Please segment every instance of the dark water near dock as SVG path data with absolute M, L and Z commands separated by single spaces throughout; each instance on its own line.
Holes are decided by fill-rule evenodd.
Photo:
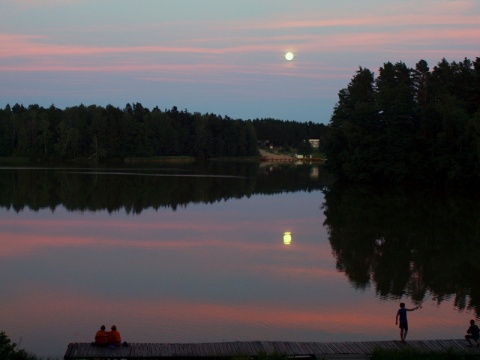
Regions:
M 319 165 L 299 165 L 212 162 L 205 164 L 159 164 L 109 168 L 43 167 L 32 168 L 0 167 L 0 313 L 1 329 L 23 348 L 42 356 L 62 356 L 69 341 L 90 342 L 96 329 L 102 324 L 118 326 L 125 340 L 133 342 L 191 342 L 251 340 L 325 341 L 388 340 L 399 338 L 394 316 L 401 300 L 412 306 L 423 302 L 423 308 L 410 314 L 410 339 L 455 338 L 462 337 L 470 319 L 476 318 L 480 299 L 478 295 L 480 207 L 473 199 L 352 187 L 346 188 L 331 187 L 328 176 Z M 284 232 L 291 232 L 291 243 L 287 244 Z

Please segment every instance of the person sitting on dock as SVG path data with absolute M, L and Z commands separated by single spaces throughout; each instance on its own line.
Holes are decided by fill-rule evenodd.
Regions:
M 111 329 L 112 330 L 107 333 L 108 343 L 110 345 L 120 345 L 121 343 L 121 336 L 115 325 L 112 325 Z
M 107 344 L 108 341 L 107 336 L 107 332 L 104 325 L 101 325 L 101 326 L 100 330 L 97 331 L 95 337 L 95 344 L 98 345 L 102 346 Z
M 479 344 L 480 330 L 478 326 L 476 325 L 474 320 L 470 320 L 470 325 L 468 329 L 467 330 L 467 334 L 465 335 L 465 339 L 467 340 L 469 344 L 468 346 L 472 346 L 470 339 L 472 339 L 476 341 L 476 345 L 478 348 Z

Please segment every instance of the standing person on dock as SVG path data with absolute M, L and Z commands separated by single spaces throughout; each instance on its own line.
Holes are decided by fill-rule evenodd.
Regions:
M 469 344 L 468 346 L 472 346 L 470 339 L 472 339 L 476 341 L 476 345 L 477 347 L 479 346 L 479 342 L 478 342 L 480 335 L 480 330 L 478 326 L 476 325 L 474 320 L 470 320 L 470 325 L 468 329 L 467 330 L 467 335 L 465 335 L 465 339 L 467 340 Z
M 400 308 L 397 312 L 396 317 L 396 326 L 400 320 L 399 329 L 400 327 L 400 332 L 401 342 L 404 343 L 406 342 L 405 338 L 406 338 L 408 331 L 407 311 L 412 311 L 416 310 L 420 307 L 418 306 L 414 308 L 410 309 L 405 308 L 405 303 L 401 302 L 403 303 L 400 303 Z

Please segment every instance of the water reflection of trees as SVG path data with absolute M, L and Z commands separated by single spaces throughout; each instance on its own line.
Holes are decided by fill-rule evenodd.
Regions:
M 272 194 L 280 192 L 309 191 L 321 188 L 325 183 L 324 173 L 316 166 L 305 165 L 299 166 L 288 165 L 259 167 L 258 162 L 195 162 L 182 164 L 159 164 L 152 166 L 144 165 L 132 167 L 108 168 L 0 168 L 0 206 L 17 211 L 27 208 L 35 210 L 48 208 L 54 210 L 59 204 L 72 211 L 93 211 L 106 210 L 111 212 L 123 209 L 129 213 L 138 213 L 147 208 L 170 208 L 174 210 L 180 206 L 186 206 L 190 203 L 212 203 L 233 198 L 249 197 L 255 194 Z
M 480 304 L 480 286 L 477 278 L 480 273 L 480 204 L 472 199 L 423 193 L 415 194 L 398 191 L 381 191 L 358 187 L 332 188 L 325 192 L 324 210 L 326 217 L 325 224 L 328 228 L 331 246 L 337 260 L 337 270 L 344 272 L 353 285 L 360 290 L 373 285 L 378 295 L 383 298 L 399 298 L 403 296 L 411 297 L 414 302 L 420 303 L 429 292 L 438 303 L 453 296 L 456 307 L 461 310 L 468 308 L 479 314 Z

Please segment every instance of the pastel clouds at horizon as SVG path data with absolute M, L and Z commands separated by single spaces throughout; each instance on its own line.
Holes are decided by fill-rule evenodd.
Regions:
M 328 122 L 339 90 L 345 87 L 360 65 L 375 72 L 386 62 L 402 61 L 411 67 L 424 58 L 432 69 L 443 57 L 450 61 L 473 60 L 480 55 L 480 2 L 475 0 L 365 1 L 309 1 L 265 0 L 260 2 L 207 0 L 194 2 L 186 1 L 70 0 L 66 1 L 4 0 L 0 14 L 0 73 L 3 79 L 0 86 L 0 107 L 15 103 L 66 106 L 89 104 L 124 106 L 128 102 L 139 102 L 148 107 L 170 108 L 174 106 L 204 113 L 211 112 L 241 119 L 269 117 L 299 121 Z M 288 50 L 296 54 L 293 61 L 285 61 L 284 55 Z

